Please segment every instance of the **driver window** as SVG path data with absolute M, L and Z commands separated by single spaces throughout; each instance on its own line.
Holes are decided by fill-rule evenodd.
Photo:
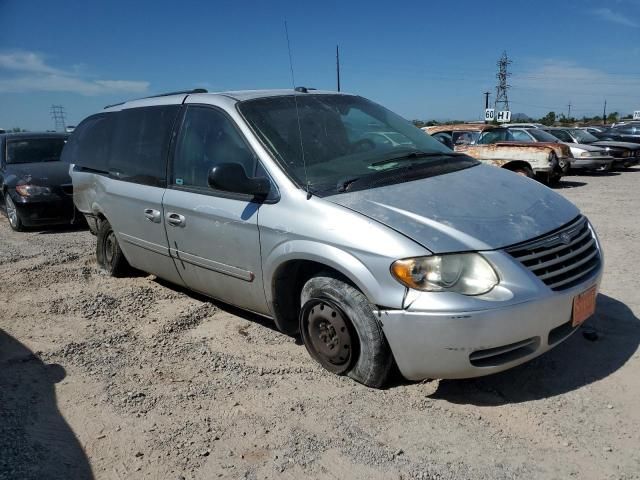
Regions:
M 243 166 L 246 174 L 252 178 L 255 174 L 257 160 L 229 119 L 221 112 L 213 108 L 201 107 L 188 107 L 179 136 L 174 159 L 172 180 L 174 185 L 182 186 L 208 188 L 208 174 L 211 168 L 222 163 L 237 163 Z

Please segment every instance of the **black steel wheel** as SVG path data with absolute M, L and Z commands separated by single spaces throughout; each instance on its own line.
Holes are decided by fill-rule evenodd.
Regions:
M 323 299 L 315 299 L 307 302 L 303 307 L 301 333 L 309 354 L 327 370 L 337 374 L 342 374 L 351 367 L 354 356 L 353 352 L 358 340 L 352 336 L 351 327 L 343 312 L 331 302 Z
M 107 220 L 102 220 L 98 229 L 97 238 L 96 255 L 99 266 L 105 270 L 110 275 L 116 277 L 125 276 L 131 269 L 120 247 L 115 233 Z
M 382 326 L 374 313 L 375 307 L 360 290 L 336 273 L 326 272 L 310 278 L 303 287 L 300 295 L 301 309 L 299 324 L 303 341 L 309 354 L 328 371 L 341 375 L 346 375 L 367 386 L 374 388 L 382 388 L 389 378 L 394 365 L 393 355 L 382 330 Z

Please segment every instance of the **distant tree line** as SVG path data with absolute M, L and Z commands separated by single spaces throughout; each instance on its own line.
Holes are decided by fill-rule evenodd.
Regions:
M 567 125 L 579 123 L 584 124 L 603 124 L 603 116 L 594 116 L 592 117 L 584 116 L 580 118 L 573 117 L 568 117 L 563 114 L 557 114 L 553 111 L 551 111 L 539 119 L 530 118 L 527 120 L 519 120 L 520 122 L 533 123 L 540 123 L 547 126 L 562 125 Z M 411 122 L 418 127 L 431 126 L 445 124 L 449 124 L 466 123 L 466 121 L 456 120 L 444 121 L 440 122 L 435 120 L 430 120 L 426 121 L 416 119 Z M 607 115 L 607 124 L 613 123 L 625 118 L 632 118 L 631 114 L 621 118 L 619 112 L 613 112 Z M 494 121 L 493 124 L 499 124 Z

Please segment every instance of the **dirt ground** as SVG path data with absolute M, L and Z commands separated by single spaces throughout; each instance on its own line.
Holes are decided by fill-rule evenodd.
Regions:
M 640 166 L 625 172 L 568 177 L 558 191 L 577 204 L 595 225 L 605 250 L 606 269 L 596 315 L 587 324 L 599 337 L 589 340 L 580 332 L 544 356 L 510 371 L 476 380 L 409 383 L 398 381 L 385 391 L 375 391 L 325 372 L 310 359 L 301 343 L 278 332 L 268 321 L 181 290 L 149 276 L 114 280 L 100 273 L 95 263 L 95 238 L 86 230 L 55 230 L 17 234 L 11 231 L 4 215 L 0 221 L 0 479 L 209 479 L 213 478 L 422 479 L 500 479 L 521 478 L 640 479 L 640 296 L 638 289 L 640 258 Z

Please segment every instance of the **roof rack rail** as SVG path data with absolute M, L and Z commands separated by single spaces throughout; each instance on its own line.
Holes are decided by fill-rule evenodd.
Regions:
M 179 91 L 170 92 L 149 96 L 140 98 L 135 100 L 138 100 L 168 96 L 182 94 L 193 94 L 208 93 L 208 90 L 201 88 L 195 88 L 195 89 Z M 121 102 L 105 106 L 104 109 L 106 109 L 117 106 L 125 104 L 127 102 Z
M 144 97 L 142 98 L 154 98 L 174 95 L 183 94 L 193 94 L 208 93 L 208 90 L 203 88 L 197 88 L 189 90 L 177 91 L 165 93 Z
M 316 88 L 300 86 L 294 88 L 294 91 L 301 93 L 308 93 L 308 91 L 316 90 Z

